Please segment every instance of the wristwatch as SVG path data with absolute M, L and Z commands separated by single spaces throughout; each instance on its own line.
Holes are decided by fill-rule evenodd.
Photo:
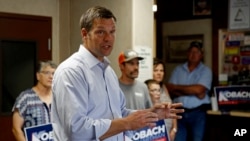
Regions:
M 172 128 L 172 129 L 176 134 L 177 130 L 176 128 Z

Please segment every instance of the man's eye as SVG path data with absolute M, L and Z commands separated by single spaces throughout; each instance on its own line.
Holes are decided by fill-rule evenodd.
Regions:
M 105 34 L 104 33 L 104 31 L 98 31 L 97 33 L 101 35 Z
M 115 34 L 115 30 L 113 30 L 109 33 L 114 34 Z

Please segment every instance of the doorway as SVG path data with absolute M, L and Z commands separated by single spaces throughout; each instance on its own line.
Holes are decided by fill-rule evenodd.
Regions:
M 0 125 L 5 128 L 0 128 L 0 136 L 1 140 L 11 141 L 15 141 L 14 137 L 12 133 L 12 117 L 11 110 L 13 105 L 16 98 L 20 93 L 22 91 L 28 88 L 31 88 L 35 83 L 35 67 L 38 60 L 52 60 L 52 49 L 51 45 L 52 29 L 52 17 L 37 16 L 5 13 L 0 13 L 0 78 Z

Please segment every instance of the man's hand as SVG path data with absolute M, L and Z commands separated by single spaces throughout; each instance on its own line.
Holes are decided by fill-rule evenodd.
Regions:
M 182 103 L 173 103 L 175 104 L 167 103 L 157 103 L 151 109 L 139 110 L 132 113 L 126 117 L 124 118 L 126 125 L 125 125 L 127 130 L 135 130 L 148 126 L 148 127 L 152 127 L 156 126 L 156 122 L 159 120 L 168 118 L 175 119 L 179 119 L 183 118 L 179 115 L 176 114 L 183 113 L 184 111 L 184 109 L 176 109 L 182 107 Z
M 127 126 L 126 124 L 128 130 L 136 130 L 147 126 L 152 127 L 156 126 L 156 123 L 159 119 L 157 114 L 146 109 L 147 110 L 139 110 L 135 112 L 134 112 L 126 117 L 127 118 L 123 118 L 126 120 L 127 124 Z
M 181 116 L 176 114 L 183 113 L 184 111 L 184 109 L 181 109 L 182 105 L 182 103 L 176 103 L 170 104 L 172 103 L 167 103 L 163 102 L 165 103 L 159 103 L 155 104 L 153 108 L 152 107 L 152 111 L 156 113 L 157 114 L 159 119 L 164 119 L 168 118 L 175 119 L 180 119 L 183 117 Z

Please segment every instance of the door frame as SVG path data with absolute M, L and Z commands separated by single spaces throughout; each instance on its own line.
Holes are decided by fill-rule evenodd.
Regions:
M 51 60 L 52 58 L 52 17 L 40 16 L 22 14 L 18 14 L 10 13 L 0 12 L 0 39 L 3 40 L 12 40 L 25 41 L 29 40 L 38 42 L 37 43 L 37 59 L 40 60 Z M 0 137 L 2 140 L 15 141 L 15 139 L 12 132 L 12 114 L 0 114 L 0 125 L 5 128 L 0 128 Z M 0 79 L 2 79 L 2 75 L 4 75 L 2 71 L 2 65 L 0 65 Z M 0 89 L 2 92 L 2 87 L 1 89 L 2 84 L 0 83 Z M 0 99 L 3 96 L 1 95 L 0 95 Z M 36 74 L 32 74 L 30 75 L 34 75 Z M 1 103 L 1 99 L 0 100 Z

